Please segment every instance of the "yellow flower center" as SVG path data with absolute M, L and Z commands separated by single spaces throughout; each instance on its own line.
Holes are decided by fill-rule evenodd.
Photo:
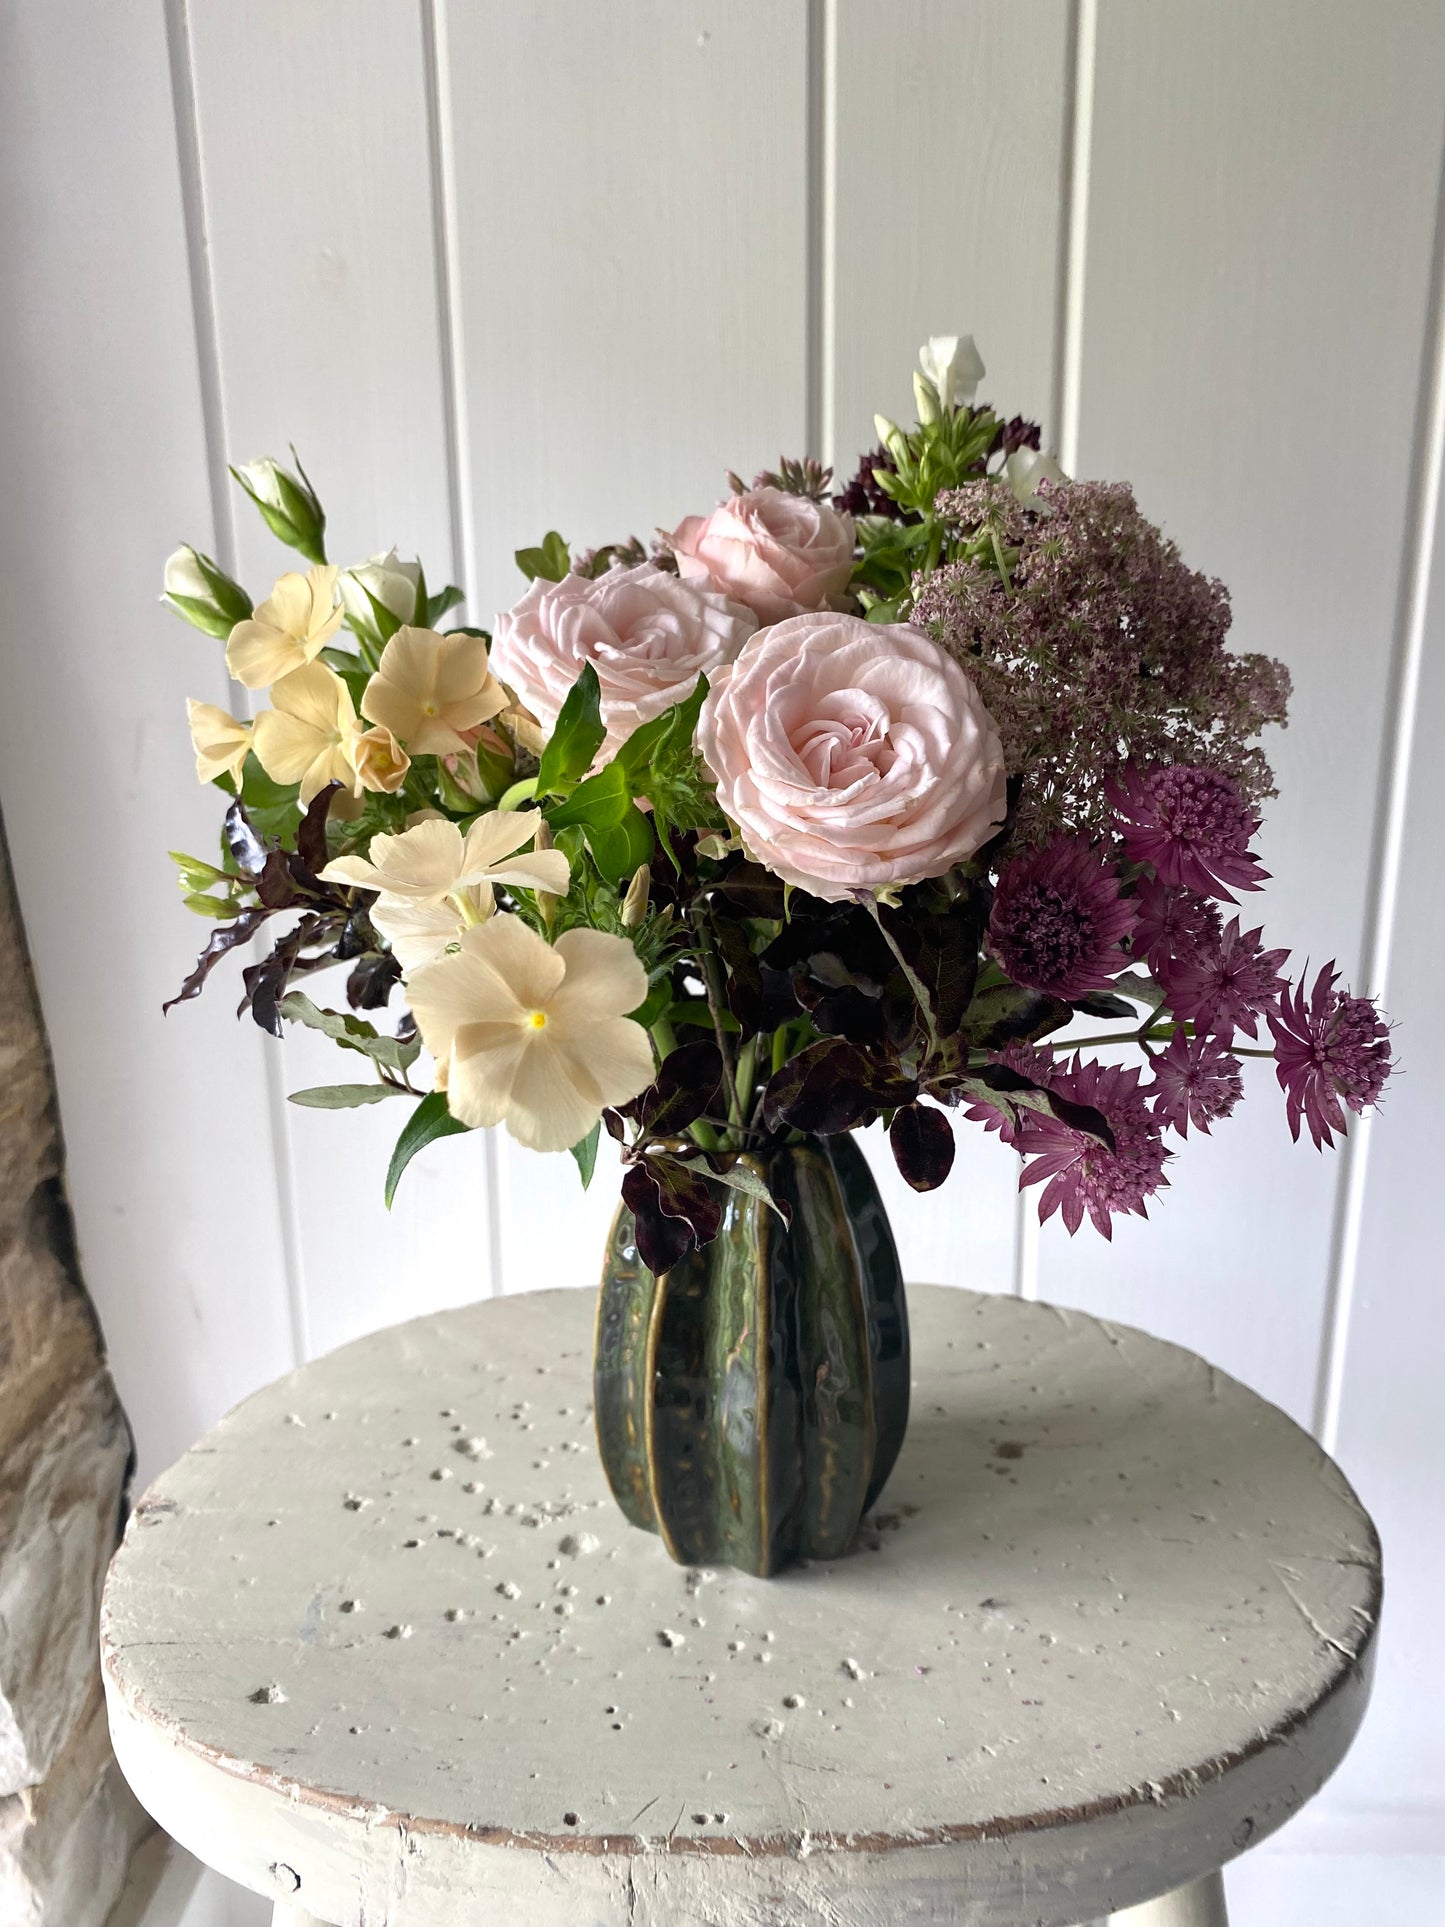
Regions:
M 548 1020 L 546 1013 L 540 1010 L 533 1010 L 526 1016 L 525 1023 L 528 1028 L 538 1031 L 546 1027 Z
M 422 706 L 424 714 L 429 717 L 435 717 L 439 712 L 438 704 L 432 703 L 427 703 Z

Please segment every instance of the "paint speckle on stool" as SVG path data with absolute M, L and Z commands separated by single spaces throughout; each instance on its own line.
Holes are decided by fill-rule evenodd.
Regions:
M 278 1683 L 268 1683 L 253 1690 L 249 1696 L 251 1703 L 259 1705 L 280 1704 L 286 1702 L 288 1696 Z
M 287 1863 L 273 1862 L 269 1870 L 276 1883 L 284 1892 L 294 1893 L 300 1890 L 301 1882 L 299 1874 Z

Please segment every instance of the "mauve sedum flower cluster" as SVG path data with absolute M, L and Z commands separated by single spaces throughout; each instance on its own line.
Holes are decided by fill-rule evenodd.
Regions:
M 1272 1058 L 1290 1130 L 1324 1148 L 1379 1097 L 1391 1069 L 1389 1030 L 1371 1000 L 1341 990 L 1332 964 L 1307 983 L 1237 908 L 1268 876 L 1253 846 L 1273 780 L 1257 736 L 1285 719 L 1289 673 L 1269 657 L 1230 653 L 1228 591 L 1189 568 L 1123 485 L 1069 481 L 1032 425 L 973 402 L 984 367 L 971 338 L 945 336 L 921 350 L 915 431 L 876 417 L 880 446 L 832 501 L 819 463 L 785 460 L 704 513 L 676 519 L 648 558 L 636 538 L 575 556 L 557 532 L 516 557 L 531 586 L 485 631 L 437 626 L 461 591 L 429 592 L 421 565 L 388 551 L 342 574 L 324 558 L 325 517 L 309 481 L 265 462 L 236 472 L 270 528 L 312 566 L 283 575 L 259 607 L 209 559 L 184 548 L 167 565 L 167 599 L 189 622 L 226 642 L 231 674 L 272 703 L 253 722 L 198 701 L 190 709 L 198 776 L 228 791 L 223 868 L 178 856 L 188 905 L 218 925 L 181 997 L 277 913 L 300 919 L 246 975 L 246 1006 L 268 1030 L 300 1020 L 371 1060 L 381 1083 L 296 1093 L 326 1109 L 412 1097 L 391 1175 L 432 1136 L 500 1123 L 531 1149 L 573 1151 L 589 1175 L 602 1120 L 621 1145 L 640 1254 L 656 1270 L 718 1233 L 723 1187 L 746 1190 L 737 1157 L 886 1120 L 902 1175 L 922 1191 L 949 1175 L 955 1140 L 940 1106 L 996 1130 L 1071 1234 L 1088 1218 L 1104 1236 L 1168 1182 L 1169 1138 L 1209 1130 L 1241 1101 L 1244 1057 Z M 290 979 L 347 961 L 349 1013 L 317 1009 Z M 392 1036 L 352 1013 L 383 1008 L 399 985 L 408 1006 Z M 407 1075 L 425 1044 L 434 1064 L 426 1094 Z M 1075 1018 L 1115 1028 L 1078 1041 Z

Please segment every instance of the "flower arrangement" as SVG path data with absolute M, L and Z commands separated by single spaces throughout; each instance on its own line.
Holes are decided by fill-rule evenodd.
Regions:
M 1284 718 L 1290 678 L 1279 662 L 1228 651 L 1228 592 L 1190 569 L 1122 486 L 1071 481 L 1041 449 L 1038 427 L 975 402 L 983 365 L 969 337 L 932 339 L 922 351 L 913 429 L 878 419 L 879 444 L 841 491 L 815 461 L 786 461 L 664 533 L 575 555 L 555 531 L 516 558 L 531 586 L 491 629 L 442 626 L 462 597 L 392 551 L 345 571 L 326 560 L 324 511 L 305 474 L 266 460 L 233 472 L 270 527 L 309 567 L 284 574 L 259 606 L 208 557 L 184 547 L 166 565 L 166 600 L 194 626 L 224 641 L 232 679 L 267 698 L 253 720 L 190 703 L 197 774 L 228 796 L 218 861 L 176 855 L 186 904 L 216 925 L 178 1000 L 194 997 L 223 957 L 280 931 L 243 973 L 243 1009 L 274 1035 L 289 1021 L 324 1031 L 370 1077 L 293 1094 L 303 1106 L 406 1103 L 386 1200 L 409 1160 L 436 1136 L 500 1124 L 534 1151 L 572 1152 L 587 1183 L 604 1126 L 619 1143 L 641 1260 L 659 1274 L 717 1235 L 730 1190 L 769 1200 L 755 1154 L 802 1134 L 842 1134 L 883 1117 L 901 1174 L 919 1191 L 942 1184 L 954 1158 L 953 1110 L 999 1134 L 1072 1233 L 1087 1215 L 1102 1234 L 1164 1187 L 1173 1144 L 1226 1118 L 1242 1097 L 1241 1058 L 1273 1056 L 1291 1132 L 1324 1147 L 1379 1096 L 1392 1064 L 1386 1023 L 1326 965 L 1309 982 L 1237 907 L 1266 877 L 1252 846 L 1272 777 L 1257 737 Z M 345 965 L 343 1008 L 321 1005 L 301 985 Z

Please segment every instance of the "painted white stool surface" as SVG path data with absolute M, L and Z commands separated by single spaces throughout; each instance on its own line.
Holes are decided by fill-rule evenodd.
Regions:
M 627 1526 L 606 1491 L 589 1419 L 593 1293 L 559 1290 L 493 1300 L 379 1332 L 299 1370 L 246 1401 L 159 1480 L 136 1509 L 105 1591 L 104 1671 L 116 1752 L 135 1791 L 161 1824 L 202 1860 L 278 1903 L 278 1917 L 353 1927 L 662 1927 L 935 1922 L 977 1927 L 1063 1927 L 1205 1880 L 1170 1920 L 1213 1921 L 1210 1874 L 1309 1800 L 1347 1750 L 1367 1700 L 1381 1568 L 1372 1524 L 1337 1468 L 1288 1417 L 1188 1351 L 1079 1313 L 960 1290 L 912 1288 L 915 1385 L 908 1443 L 852 1554 L 771 1580 L 671 1565 L 657 1539 Z

